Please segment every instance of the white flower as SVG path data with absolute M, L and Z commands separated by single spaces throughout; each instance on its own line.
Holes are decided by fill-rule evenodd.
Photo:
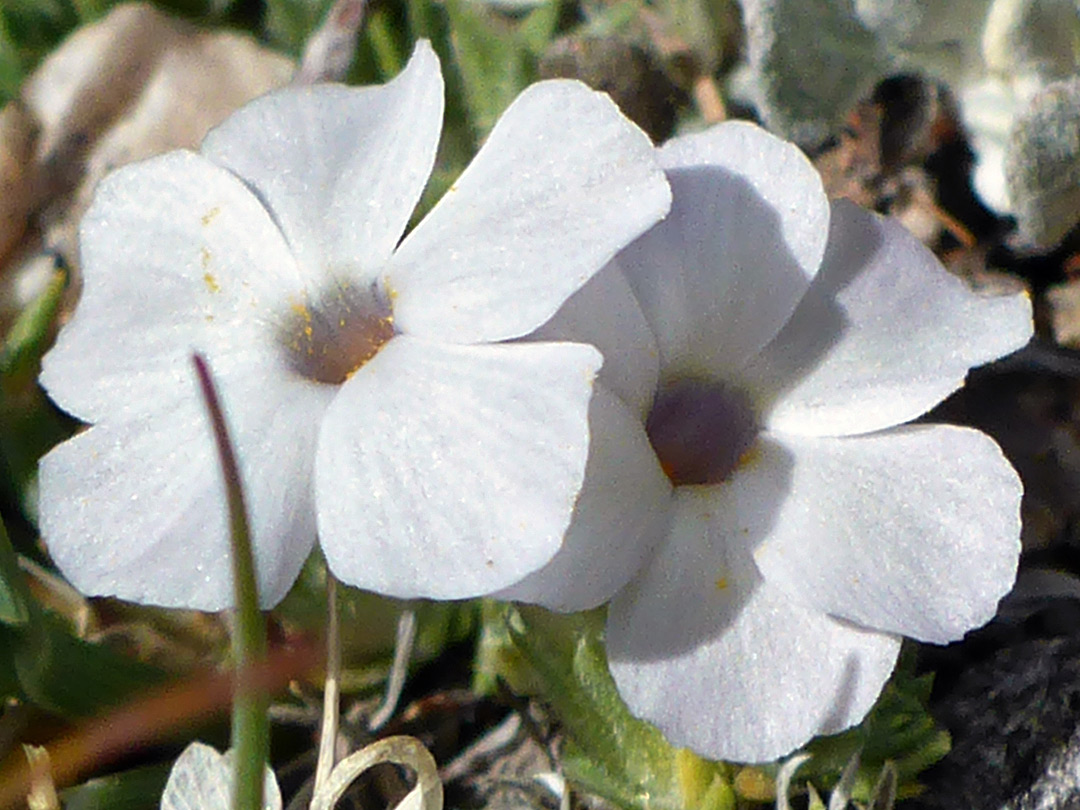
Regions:
M 1013 580 L 1019 553 L 1020 481 L 993 441 L 975 430 L 945 425 L 906 425 L 961 385 L 968 369 L 1022 346 L 1032 334 L 1030 303 L 1025 296 L 980 297 L 945 272 L 930 252 L 897 224 L 842 201 L 829 204 L 816 171 L 798 150 L 751 125 L 733 123 L 672 141 L 659 152 L 675 197 L 670 216 L 626 249 L 561 309 L 539 334 L 589 340 L 606 355 L 591 413 L 594 443 L 577 515 L 552 563 L 501 594 L 567 611 L 599 605 L 632 578 L 610 603 L 607 628 L 608 658 L 618 689 L 634 713 L 656 724 L 675 743 L 717 758 L 745 761 L 773 760 L 816 735 L 840 731 L 863 718 L 893 668 L 902 635 L 944 643 L 987 621 Z
M 193 742 L 186 747 L 171 768 L 160 805 L 160 810 L 228 810 L 233 806 L 232 797 L 234 778 L 234 750 L 230 749 L 223 755 L 210 746 L 199 742 Z M 263 810 L 282 810 L 282 799 L 276 777 L 268 765 L 265 770 L 264 795 Z
M 400 239 L 433 165 L 442 117 L 443 89 L 437 58 L 422 42 L 401 76 L 381 88 L 290 88 L 256 100 L 211 132 L 197 154 L 181 150 L 120 170 L 103 181 L 81 229 L 84 288 L 78 309 L 44 362 L 42 382 L 58 405 L 93 427 L 48 453 L 40 468 L 41 530 L 55 561 L 80 591 L 166 605 L 218 609 L 231 603 L 224 488 L 189 360 L 194 349 L 206 355 L 223 393 L 246 487 L 262 604 L 281 600 L 318 537 L 332 569 L 345 582 L 396 596 L 468 597 L 502 587 L 544 564 L 558 549 L 583 476 L 588 441 L 587 407 L 600 356 L 590 345 L 502 342 L 533 331 L 622 247 L 665 214 L 671 196 L 647 138 L 604 97 L 573 81 L 545 82 L 528 89 L 507 111 L 470 167 L 424 220 Z

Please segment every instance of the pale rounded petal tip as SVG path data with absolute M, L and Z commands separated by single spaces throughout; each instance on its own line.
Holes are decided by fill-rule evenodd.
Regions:
M 42 537 L 56 565 L 79 590 L 89 595 L 114 596 L 139 603 L 204 610 L 220 610 L 233 605 L 226 495 L 209 423 L 189 372 L 187 399 L 159 403 L 159 410 L 148 415 L 99 423 L 52 449 L 41 461 L 39 473 L 39 512 Z M 248 367 L 239 372 L 216 374 L 244 483 L 261 604 L 267 609 L 281 602 L 315 543 L 315 522 L 310 481 L 319 416 L 325 406 L 323 392 L 311 386 L 299 390 Z
M 722 487 L 678 488 L 671 533 L 635 582 L 613 599 L 608 611 L 607 642 L 610 668 L 621 696 L 635 715 L 657 725 L 673 745 L 689 747 L 710 758 L 744 762 L 774 761 L 818 735 L 836 733 L 859 722 L 870 709 L 892 671 L 900 645 L 899 637 L 860 628 L 803 605 L 761 578 L 749 554 L 755 541 L 769 530 L 773 500 L 784 477 L 785 459 L 780 451 L 767 453 L 757 470 Z
M 721 167 L 745 179 L 770 206 L 779 220 L 783 240 L 808 277 L 814 277 L 825 250 L 830 216 L 830 207 L 820 174 L 802 150 L 792 143 L 773 135 L 756 124 L 742 121 L 732 121 L 720 124 L 702 132 L 673 139 L 660 148 L 661 165 L 667 170 L 695 167 Z
M 433 167 L 441 129 L 444 104 L 444 87 L 439 62 L 429 42 L 420 40 L 402 72 L 384 85 L 355 87 L 333 84 L 287 87 L 261 97 L 233 114 L 206 137 L 200 150 L 204 156 L 235 173 L 257 193 L 271 211 L 310 281 L 318 282 L 336 274 L 355 281 L 376 279 L 394 250 L 421 195 Z
M 331 569 L 346 583 L 396 597 L 450 599 L 476 597 L 504 588 L 547 563 L 559 548 L 582 483 L 588 450 L 588 406 L 601 357 L 587 345 L 537 343 L 454 346 L 398 335 L 343 386 L 323 421 L 316 460 L 315 486 L 320 539 Z
M 102 181 L 80 226 L 83 289 L 78 307 L 43 360 L 40 381 L 58 405 L 85 422 L 97 422 L 120 413 L 152 412 L 164 402 L 191 394 L 191 350 L 203 352 L 218 366 L 220 357 L 243 355 L 246 364 L 272 375 L 277 353 L 268 335 L 263 313 L 298 284 L 298 269 L 285 241 L 263 205 L 236 177 L 195 153 L 179 150 L 119 169 Z
M 658 342 L 664 375 L 690 374 L 721 379 L 740 368 L 781 330 L 817 272 L 826 244 L 830 209 L 818 173 L 799 150 L 752 125 L 731 123 L 671 141 L 658 152 L 674 194 L 670 215 L 619 254 L 614 263 L 624 273 Z
M 175 762 L 169 774 L 160 805 L 161 810 L 227 810 L 231 808 L 235 784 L 234 761 L 234 748 L 222 755 L 212 747 L 200 742 L 193 742 L 187 746 Z M 263 810 L 282 810 L 282 799 L 277 780 L 272 770 L 267 765 L 263 792 Z
M 767 405 L 764 423 L 773 430 L 810 435 L 847 435 L 871 432 L 901 424 L 925 413 L 962 385 L 969 370 L 1023 347 L 1033 332 L 1031 302 L 1026 294 L 986 295 L 973 291 L 965 281 L 947 272 L 934 255 L 898 222 L 867 211 L 847 201 L 834 201 L 828 248 L 820 272 L 784 329 L 742 372 L 745 380 Z
M 773 436 L 793 457 L 789 492 L 776 514 L 774 528 L 753 554 L 764 579 L 787 592 L 793 600 L 866 627 L 934 643 L 949 643 L 992 619 L 999 601 L 1012 588 L 1019 560 L 1021 481 L 994 441 L 980 431 L 947 425 L 917 425 L 861 436 L 838 438 Z
M 437 205 L 405 239 L 391 261 L 387 274 L 394 293 L 396 322 L 403 333 L 462 343 L 503 340 L 523 336 L 543 324 L 620 249 L 664 216 L 670 207 L 671 193 L 647 136 L 623 115 L 608 97 L 574 81 L 556 80 L 532 84 L 505 111 L 474 160 Z

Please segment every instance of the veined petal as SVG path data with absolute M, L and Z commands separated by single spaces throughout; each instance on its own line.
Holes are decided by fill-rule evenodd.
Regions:
M 616 257 L 616 264 L 622 269 L 659 341 L 663 377 L 687 374 L 726 379 L 776 335 L 792 313 L 814 277 L 825 248 L 829 208 L 818 173 L 799 150 L 752 125 L 731 122 L 697 135 L 676 139 L 662 150 L 662 159 L 674 196 L 669 216 Z
M 588 448 L 588 405 L 601 359 L 597 350 L 585 345 L 528 343 L 485 346 L 451 346 L 399 334 L 343 385 L 323 420 L 316 460 L 316 496 L 320 539 L 330 567 L 343 582 L 392 596 L 448 599 L 480 596 L 504 588 L 547 563 L 560 546 L 583 478 Z
M 278 307 L 287 307 L 288 293 L 303 286 L 297 267 L 281 235 L 257 199 L 232 175 L 191 152 L 177 151 L 119 170 L 102 181 L 80 230 L 84 285 L 80 305 L 43 361 L 41 383 L 60 406 L 82 420 L 94 422 L 122 413 L 164 411 L 164 403 L 191 392 L 191 351 L 207 353 L 217 371 L 220 364 L 240 365 L 274 376 L 285 363 L 271 322 Z
M 354 88 L 337 85 L 291 87 L 268 94 L 239 110 L 206 137 L 201 153 L 232 171 L 253 187 L 272 212 L 304 270 L 315 279 L 343 275 L 352 281 L 367 282 L 379 278 L 419 199 L 433 165 L 441 128 L 443 109 L 443 84 L 437 58 L 428 42 L 421 39 L 404 71 L 385 86 Z
M 660 467 L 639 420 L 620 399 L 598 382 L 590 405 L 589 418 L 590 445 L 583 486 L 561 548 L 548 564 L 514 585 L 494 595 L 497 599 L 530 602 L 558 611 L 570 612 L 591 609 L 605 602 L 632 578 L 667 530 L 672 487 Z
M 59 568 L 80 591 L 93 595 L 113 595 L 136 602 L 217 611 L 233 604 L 227 511 L 223 479 L 209 423 L 191 373 L 187 397 L 154 414 L 101 423 L 53 449 L 41 461 L 39 488 L 42 537 Z M 261 604 L 268 609 L 280 601 L 293 583 L 315 540 L 314 510 L 311 500 L 311 471 L 319 416 L 326 403 L 328 388 L 298 383 L 280 385 L 251 374 L 245 378 L 216 376 L 233 434 L 250 516 Z
M 538 83 L 526 89 L 504 113 L 475 159 L 440 202 L 403 242 L 391 261 L 390 284 L 395 294 L 395 320 L 404 333 L 463 343 L 501 340 L 525 335 L 542 324 L 621 248 L 668 212 L 671 195 L 647 137 L 622 115 L 608 96 L 592 91 L 577 81 L 557 80 Z
M 829 202 L 817 170 L 802 151 L 792 143 L 775 136 L 755 124 L 742 121 L 729 121 L 702 132 L 671 139 L 660 148 L 660 162 L 665 170 L 695 167 L 721 167 L 745 179 L 775 211 L 784 243 L 806 275 L 813 278 L 826 249 L 830 213 Z
M 193 742 L 186 747 L 171 769 L 161 800 L 161 810 L 229 810 L 232 806 L 232 797 L 234 786 L 234 750 L 230 749 L 223 756 L 210 746 L 199 742 Z M 265 772 L 263 807 L 267 810 L 280 810 L 283 805 L 279 787 L 273 771 L 267 766 Z
M 794 457 L 789 494 L 780 506 L 773 529 L 753 554 L 765 579 L 807 606 L 877 629 L 936 643 L 948 643 L 993 618 L 999 601 L 1013 585 L 1020 551 L 1020 480 L 995 443 L 988 436 L 971 429 L 938 425 L 905 427 L 872 435 L 838 438 L 773 436 Z
M 622 696 L 633 713 L 657 725 L 674 745 L 687 746 L 711 758 L 739 761 L 773 761 L 817 735 L 837 732 L 860 721 L 873 703 L 892 670 L 901 643 L 898 637 L 863 630 L 805 607 L 760 578 L 749 553 L 753 543 L 768 529 L 776 499 L 781 497 L 787 462 L 775 447 L 764 450 L 755 474 L 744 473 L 718 487 L 678 487 L 670 537 L 638 579 L 612 601 L 608 614 L 607 641 L 610 668 Z
M 564 340 L 591 344 L 602 352 L 605 361 L 597 378 L 635 411 L 643 423 L 652 406 L 658 382 L 659 357 L 655 339 L 624 276 L 614 263 L 610 263 L 579 290 L 573 294 L 551 319 L 529 336 L 530 340 Z
M 897 425 L 921 415 L 961 385 L 968 370 L 1022 347 L 1032 335 L 1031 304 L 1026 295 L 988 296 L 972 292 L 962 280 L 946 272 L 930 251 L 895 221 L 874 215 L 842 199 L 834 203 L 828 250 L 818 278 L 781 334 L 744 371 L 744 377 L 770 405 L 764 423 L 773 430 L 810 435 L 845 435 L 863 433 Z

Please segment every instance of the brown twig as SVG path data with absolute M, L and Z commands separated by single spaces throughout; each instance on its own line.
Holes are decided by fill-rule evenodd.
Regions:
M 95 720 L 48 747 L 49 756 L 52 762 L 54 782 L 58 785 L 72 784 L 89 774 L 97 772 L 134 749 L 168 737 L 175 729 L 187 726 L 225 712 L 231 704 L 234 685 L 234 673 L 213 673 L 200 675 L 179 683 L 171 683 Z M 270 693 L 282 691 L 289 681 L 301 676 L 321 665 L 321 650 L 313 643 L 273 651 L 266 662 L 249 670 L 245 675 L 249 682 Z M 0 772 L 0 809 L 24 807 L 30 785 L 30 771 L 21 756 L 10 756 Z
M 292 80 L 294 84 L 312 84 L 318 82 L 343 81 L 355 57 L 358 35 L 365 17 L 366 0 L 336 0 L 323 23 L 310 37 L 305 47 L 300 66 Z

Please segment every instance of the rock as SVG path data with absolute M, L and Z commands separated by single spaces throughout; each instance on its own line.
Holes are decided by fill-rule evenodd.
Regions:
M 925 793 L 905 806 L 911 810 L 1062 810 L 1080 807 L 1080 637 L 1025 639 L 1020 629 L 1018 642 L 1008 644 L 985 660 L 964 668 L 946 694 L 933 702 L 935 713 L 953 736 L 953 748 L 946 758 L 924 774 Z M 985 643 L 985 635 L 973 634 L 964 645 Z

